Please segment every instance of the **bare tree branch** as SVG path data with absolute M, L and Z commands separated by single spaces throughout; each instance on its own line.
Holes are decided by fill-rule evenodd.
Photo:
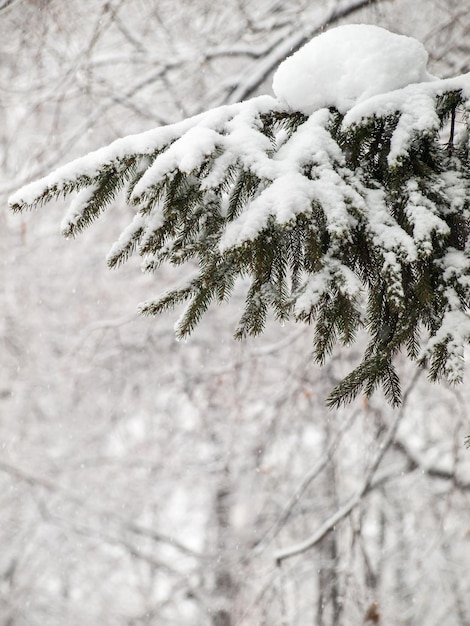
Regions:
M 0 2 L 0 11 L 3 11 L 13 6 L 19 0 L 2 0 L 4 1 Z
M 394 420 L 382 440 L 379 444 L 377 453 L 365 476 L 362 486 L 355 495 L 354 495 L 329 518 L 324 522 L 320 528 L 307 539 L 290 547 L 280 550 L 275 553 L 275 561 L 278 566 L 282 561 L 302 553 L 310 549 L 320 542 L 337 524 L 349 515 L 362 500 L 372 487 L 374 477 L 386 453 L 393 444 L 398 427 L 403 417 L 407 399 L 410 392 L 421 373 L 421 370 L 417 370 L 412 380 L 410 385 L 404 394 L 403 403 Z
M 393 444 L 393 448 L 403 454 L 407 460 L 409 471 L 420 470 L 428 476 L 432 478 L 448 481 L 457 488 L 462 491 L 466 491 L 470 490 L 470 482 L 465 481 L 458 476 L 455 471 L 430 465 L 429 463 L 422 459 L 406 445 L 405 441 L 397 440 Z
M 274 539 L 285 525 L 293 510 L 300 500 L 308 487 L 312 482 L 325 468 L 331 460 L 333 454 L 339 443 L 355 420 L 359 412 L 356 411 L 351 414 L 340 433 L 332 440 L 324 455 L 304 477 L 284 507 L 278 518 L 272 527 L 254 548 L 255 553 L 261 551 L 268 543 Z
M 243 75 L 238 78 L 235 85 L 225 98 L 224 102 L 229 104 L 244 100 L 254 95 L 256 91 L 283 60 L 289 55 L 293 54 L 309 41 L 313 37 L 321 33 L 327 25 L 335 23 L 362 9 L 386 0 L 357 0 L 353 2 L 348 2 L 342 7 L 333 9 L 318 25 L 312 28 L 299 29 L 297 24 L 293 34 L 288 39 L 284 36 L 274 43 L 270 51 L 260 61 L 257 67 L 250 66 Z
M 182 544 L 172 537 L 167 536 L 125 519 L 114 512 L 89 505 L 82 497 L 63 486 L 47 478 L 42 477 L 38 477 L 20 468 L 4 461 L 0 460 L 0 472 L 4 472 L 23 482 L 35 487 L 40 487 L 50 492 L 59 493 L 67 499 L 86 511 L 99 516 L 100 518 L 113 520 L 117 522 L 126 530 L 138 535 L 144 536 L 151 539 L 156 542 L 167 544 L 191 557 L 200 558 L 204 558 L 203 555 Z

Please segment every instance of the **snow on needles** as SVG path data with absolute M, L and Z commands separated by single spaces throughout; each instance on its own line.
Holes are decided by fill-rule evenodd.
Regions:
M 297 317 L 310 319 L 311 313 L 335 292 L 348 302 L 359 302 L 365 277 L 357 267 L 371 259 L 384 282 L 389 305 L 402 316 L 414 278 L 425 268 L 423 281 L 416 280 L 417 300 L 428 306 L 426 263 L 440 263 L 439 301 L 443 310 L 441 324 L 422 351 L 423 358 L 436 359 L 438 369 L 442 353 L 448 355 L 446 370 L 449 380 L 458 380 L 462 373 L 462 346 L 470 337 L 470 321 L 466 308 L 470 295 L 470 262 L 468 236 L 465 250 L 451 249 L 454 230 L 458 233 L 459 220 L 468 225 L 470 186 L 467 156 L 469 132 L 455 132 L 455 106 L 470 111 L 470 74 L 441 80 L 430 75 L 426 69 L 428 54 L 420 42 L 370 25 L 345 25 L 321 34 L 282 63 L 272 79 L 275 98 L 267 95 L 216 108 L 177 123 L 123 138 L 66 165 L 47 176 L 20 189 L 9 201 L 15 211 L 30 208 L 55 197 L 78 192 L 61 225 L 65 235 L 73 235 L 87 225 L 127 186 L 127 201 L 135 210 L 135 216 L 108 254 L 109 265 L 116 266 L 137 250 L 150 270 L 164 259 L 176 264 L 199 253 L 230 267 L 242 248 L 271 242 L 271 224 L 295 231 L 296 240 L 317 248 L 321 256 L 297 278 L 294 309 Z M 415 171 L 408 163 L 429 140 L 442 158 L 442 169 L 426 162 Z M 200 287 L 204 303 L 210 295 L 205 275 L 201 275 Z M 367 255 L 351 255 L 351 245 L 361 251 L 367 245 Z
M 344 114 L 356 104 L 373 96 L 396 90 L 413 83 L 425 82 L 433 79 L 426 70 L 428 55 L 423 45 L 413 38 L 395 34 L 376 26 L 359 24 L 344 26 L 329 30 L 315 38 L 283 62 L 273 77 L 273 89 L 277 98 L 288 105 L 291 109 L 309 115 L 316 110 L 323 107 L 334 107 Z

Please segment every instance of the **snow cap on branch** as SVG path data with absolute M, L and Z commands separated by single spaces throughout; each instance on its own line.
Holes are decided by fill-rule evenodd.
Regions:
M 413 38 L 395 34 L 377 26 L 358 24 L 347 25 L 332 29 L 316 37 L 287 59 L 280 65 L 273 79 L 273 90 L 277 98 L 288 105 L 293 110 L 310 116 L 315 110 L 325 107 L 333 107 L 344 113 L 357 103 L 376 95 L 402 88 L 410 84 L 429 81 L 434 79 L 426 70 L 428 53 L 420 42 Z

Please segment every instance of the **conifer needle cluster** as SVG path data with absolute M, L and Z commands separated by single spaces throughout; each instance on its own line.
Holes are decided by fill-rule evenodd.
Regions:
M 175 331 L 180 338 L 189 335 L 211 304 L 228 300 L 238 278 L 249 280 L 244 309 L 234 335 L 239 338 L 262 333 L 270 311 L 280 321 L 293 319 L 312 325 L 314 359 L 322 364 L 337 344 L 353 344 L 359 329 L 365 329 L 369 338 L 361 363 L 332 391 L 328 401 L 332 407 L 351 400 L 361 390 L 370 395 L 380 385 L 392 404 L 400 403 L 400 384 L 393 360 L 401 352 L 429 370 L 430 379 L 462 380 L 464 348 L 470 336 L 468 306 L 470 293 L 468 117 L 470 78 L 464 77 L 411 86 L 391 94 L 380 95 L 344 114 L 333 108 L 320 109 L 307 117 L 266 96 L 209 111 L 179 123 L 123 139 L 67 165 L 47 177 L 20 190 L 11 199 L 12 209 L 18 212 L 51 201 L 54 197 L 75 195 L 61 228 L 66 236 L 75 236 L 115 202 L 121 191 L 136 215 L 109 252 L 108 264 L 117 267 L 135 253 L 142 256 L 145 269 L 154 273 L 164 263 L 179 265 L 190 263 L 197 271 L 185 284 L 143 304 L 142 313 L 151 315 L 186 304 Z

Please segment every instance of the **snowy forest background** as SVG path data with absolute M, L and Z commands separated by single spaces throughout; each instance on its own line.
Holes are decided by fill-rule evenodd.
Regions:
M 118 137 L 175 121 L 207 109 L 271 91 L 271 75 L 288 52 L 328 26 L 357 22 L 376 24 L 421 40 L 430 54 L 430 73 L 445 77 L 469 71 L 470 4 L 461 0 L 290 0 L 228 0 L 220 4 L 209 0 L 80 0 L 4 0 L 0 2 L 0 189 L 3 198 L 0 277 L 0 338 L 0 624 L 7 626 L 139 626 L 163 624 L 173 626 L 326 626 L 359 624 L 449 626 L 470 624 L 470 453 L 462 444 L 470 429 L 467 387 L 433 386 L 405 360 L 399 369 L 404 383 L 404 406 L 393 411 L 379 394 L 335 412 L 325 409 L 325 397 L 339 378 L 351 369 L 361 350 L 339 351 L 325 369 L 312 365 L 310 328 L 272 324 L 263 337 L 236 344 L 231 335 L 240 311 L 236 301 L 210 311 L 187 344 L 174 341 L 172 314 L 155 319 L 138 317 L 137 304 L 175 282 L 175 271 L 163 270 L 156 279 L 141 272 L 137 260 L 112 273 L 104 261 L 109 246 L 129 220 L 129 210 L 121 205 L 77 241 L 64 241 L 58 232 L 64 206 L 59 203 L 32 214 L 14 216 L 6 210 L 6 197 L 27 181 Z

